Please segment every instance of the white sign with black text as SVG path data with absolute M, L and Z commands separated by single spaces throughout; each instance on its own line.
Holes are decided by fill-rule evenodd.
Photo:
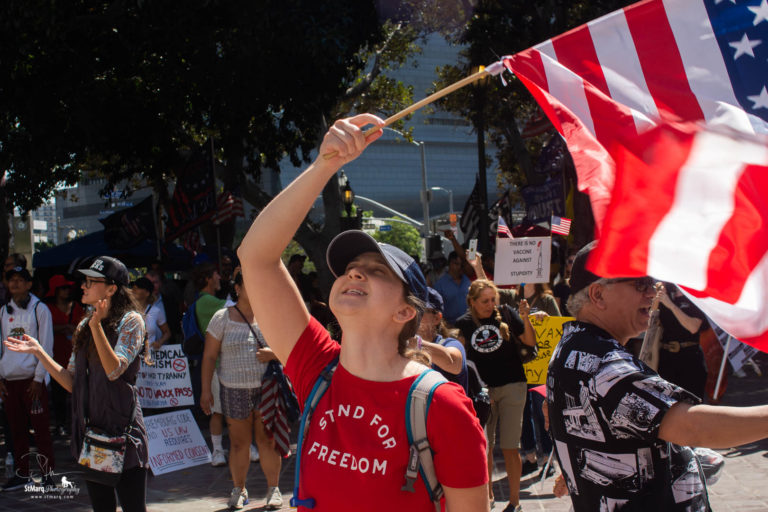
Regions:
M 503 285 L 527 283 L 549 283 L 550 273 L 551 237 L 529 237 L 527 238 L 496 238 L 496 246 L 494 276 L 494 282 L 498 285 Z
M 145 417 L 144 421 L 149 441 L 149 464 L 154 475 L 158 475 L 211 462 L 211 453 L 190 411 L 187 409 Z
M 141 408 L 167 408 L 189 406 L 193 405 L 194 401 L 188 366 L 188 361 L 179 344 L 163 345 L 159 350 L 151 350 L 153 364 L 148 366 L 142 357 L 136 384 L 139 396 Z

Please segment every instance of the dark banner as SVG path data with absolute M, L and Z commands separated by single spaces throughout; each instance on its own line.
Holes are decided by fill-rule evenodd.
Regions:
M 550 222 L 551 215 L 565 216 L 565 202 L 563 194 L 563 185 L 561 176 L 548 181 L 542 185 L 524 187 L 521 191 L 526 205 L 527 219 L 534 224 L 544 221 Z
M 148 239 L 152 240 L 156 239 L 155 226 L 152 195 L 145 199 L 137 205 L 112 214 L 100 221 L 104 226 L 104 239 L 109 249 L 126 249 L 131 248 Z

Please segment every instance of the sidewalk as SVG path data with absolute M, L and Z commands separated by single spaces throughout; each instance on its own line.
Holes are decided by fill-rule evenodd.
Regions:
M 152 512 L 177 512 L 224 511 L 232 485 L 227 467 L 213 468 L 208 464 L 151 478 L 148 484 L 148 510 Z M 719 512 L 768 510 L 768 440 L 749 445 L 720 451 L 726 458 L 726 464 L 719 482 L 710 489 L 710 497 L 713 509 Z M 0 512 L 19 512 L 35 510 L 90 510 L 85 483 L 79 475 L 69 453 L 68 441 L 56 437 L 55 446 L 58 463 L 56 484 L 65 476 L 79 488 L 65 491 L 72 499 L 54 499 L 50 496 L 21 491 L 0 494 Z M 748 377 L 740 379 L 731 376 L 722 405 L 749 405 L 768 404 L 768 356 L 760 353 L 756 359 L 766 376 L 758 377 L 748 368 Z M 566 512 L 571 508 L 568 498 L 558 499 L 552 495 L 553 476 L 540 485 L 532 476 L 523 480 L 521 494 L 523 507 L 526 512 L 537 511 Z M 247 484 L 251 499 L 245 510 L 263 510 L 266 482 L 257 462 L 251 465 Z M 280 485 L 284 500 L 283 510 L 289 510 L 288 501 L 292 493 L 295 456 L 283 462 Z M 503 510 L 508 492 L 500 454 L 494 474 L 494 489 L 497 500 L 494 511 Z M 351 504 L 351 508 L 362 509 Z

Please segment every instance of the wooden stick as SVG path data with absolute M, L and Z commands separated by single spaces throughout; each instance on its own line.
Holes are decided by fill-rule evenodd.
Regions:
M 363 132 L 365 137 L 367 137 L 384 127 L 388 126 L 419 109 L 455 91 L 480 79 L 491 75 L 490 68 L 485 68 L 477 72 L 436 92 L 386 119 L 383 126 L 371 127 Z M 335 157 L 338 153 L 334 151 L 323 155 L 323 158 L 328 159 Z

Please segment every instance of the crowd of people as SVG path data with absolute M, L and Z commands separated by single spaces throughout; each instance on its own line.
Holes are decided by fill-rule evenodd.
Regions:
M 294 255 L 284 262 L 283 253 L 326 182 L 382 133 L 364 136 L 363 126 L 383 126 L 380 118 L 365 114 L 337 121 L 324 137 L 317 159 L 259 214 L 235 254 L 220 262 L 200 262 L 190 273 L 187 290 L 176 289 L 155 269 L 132 281 L 124 263 L 107 256 L 97 257 L 71 280 L 61 274 L 51 278 L 41 300 L 31 292 L 33 278 L 19 254 L 5 261 L 1 310 L 0 396 L 3 402 L 6 446 L 12 446 L 17 472 L 2 488 L 8 492 L 30 481 L 28 428 L 33 430 L 43 484 L 55 468 L 51 433 L 71 436 L 72 455 L 79 460 L 97 428 L 126 436 L 125 460 L 116 481 L 87 480 L 93 510 L 146 511 L 147 434 L 135 384 L 140 361 L 165 344 L 184 341 L 182 312 L 189 311 L 205 339 L 199 352 L 187 351 L 195 403 L 208 418 L 213 466 L 229 465 L 233 486 L 227 506 L 240 509 L 250 501 L 246 483 L 250 462 L 259 461 L 267 483 L 265 505 L 268 510 L 284 506 L 279 481 L 283 458 L 291 454 L 280 446 L 263 411 L 263 378 L 272 362 L 281 362 L 304 411 L 300 420 L 293 505 L 300 510 L 432 510 L 442 499 L 447 510 L 488 511 L 493 505 L 494 445 L 499 444 L 509 488 L 508 512 L 520 512 L 520 480 L 553 451 L 560 469 L 555 494 L 569 495 L 575 510 L 709 510 L 706 482 L 690 446 L 720 448 L 762 439 L 768 431 L 768 407 L 730 408 L 702 405 L 706 372 L 698 340 L 708 321 L 672 283 L 657 283 L 653 278 L 603 278 L 585 268 L 595 242 L 569 254 L 555 283 L 527 283 L 512 289 L 493 283 L 493 258 L 478 253 L 473 258 L 449 231 L 452 253 L 433 252 L 425 263 L 356 229 L 339 234 L 328 246 L 326 259 L 334 280 L 327 298 L 318 290 L 314 276 L 303 274 L 304 255 Z M 520 351 L 537 346 L 532 318 L 573 315 L 550 360 L 544 399 L 528 385 Z M 653 309 L 658 308 L 661 333 L 659 373 L 638 358 L 630 343 L 647 330 Z M 222 440 L 227 426 L 229 451 Z
M 23 255 L 11 254 L 5 262 L 0 310 L 0 399 L 7 468 L 14 467 L 11 475 L 2 486 L 2 492 L 19 491 L 32 482 L 32 473 L 39 471 L 41 487 L 56 487 L 53 436 L 70 438 L 72 456 L 80 462 L 91 431 L 96 428 L 115 434 L 126 433 L 125 456 L 117 481 L 104 482 L 86 475 L 87 490 L 95 511 L 115 511 L 118 502 L 124 511 L 146 511 L 146 484 L 148 472 L 148 443 L 143 417 L 165 410 L 142 410 L 135 385 L 142 356 L 151 365 L 151 351 L 183 340 L 181 290 L 154 269 L 131 281 L 129 270 L 120 260 L 107 256 L 95 257 L 89 267 L 77 271 L 72 280 L 61 274 L 53 275 L 38 295 L 31 293 L 36 283 Z M 267 362 L 275 358 L 265 341 L 251 311 L 239 271 L 233 274 L 207 260 L 196 265 L 190 272 L 190 284 L 196 290 L 189 305 L 195 309 L 198 328 L 205 333 L 205 354 L 188 356 L 197 409 L 210 416 L 209 425 L 213 466 L 229 466 L 234 485 L 229 502 L 232 508 L 241 508 L 249 502 L 245 482 L 249 463 L 259 461 L 270 485 L 266 498 L 266 509 L 281 508 L 282 500 L 278 482 L 282 458 L 264 427 L 259 410 L 261 377 Z M 31 456 L 28 429 L 34 432 L 35 456 Z M 229 436 L 229 451 L 224 448 L 223 437 L 225 420 Z

